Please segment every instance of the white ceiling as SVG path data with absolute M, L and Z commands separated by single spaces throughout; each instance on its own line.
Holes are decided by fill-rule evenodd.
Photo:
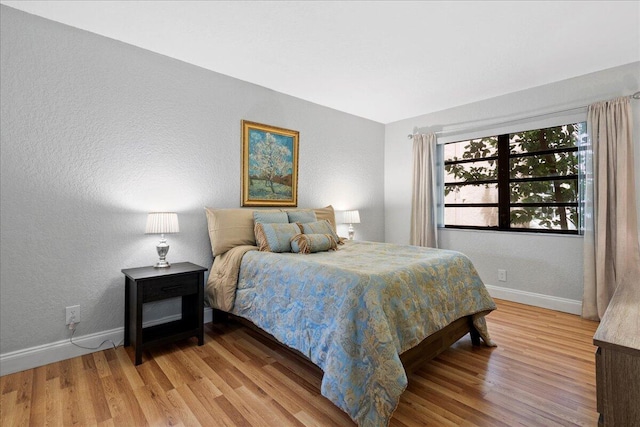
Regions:
M 193 64 L 326 106 L 383 123 L 387 123 L 581 75 L 640 60 L 640 1 L 497 2 L 429 1 L 420 2 L 352 1 L 233 2 L 219 1 L 0 1 L 6 5 L 137 46 Z

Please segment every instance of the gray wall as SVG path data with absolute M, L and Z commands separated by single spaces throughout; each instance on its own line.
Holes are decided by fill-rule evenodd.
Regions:
M 387 124 L 385 131 L 385 237 L 388 242 L 409 243 L 411 195 L 412 143 L 407 138 L 407 134 L 468 127 L 480 127 L 504 119 L 534 115 L 546 112 L 558 111 L 616 97 L 629 95 L 640 89 L 640 62 L 623 66 L 438 112 Z M 461 251 L 470 256 L 486 284 L 505 288 L 577 301 L 581 301 L 583 288 L 582 273 L 583 246 L 581 237 L 444 229 L 440 229 L 439 247 Z M 635 161 L 637 190 L 640 190 L 640 101 L 632 99 L 636 156 Z M 497 269 L 507 269 L 507 282 L 497 282 Z M 640 192 L 637 199 L 640 204 Z
M 64 324 L 66 306 L 80 304 L 82 320 L 76 333 L 80 336 L 123 326 L 123 268 L 150 265 L 158 259 L 154 249 L 159 237 L 143 235 L 147 212 L 158 210 L 178 211 L 181 233 L 169 236 L 169 262 L 189 261 L 209 267 L 212 259 L 203 206 L 239 207 L 240 194 L 241 119 L 245 119 L 300 131 L 298 206 L 317 207 L 333 204 L 336 209 L 360 209 L 362 224 L 357 225 L 358 238 L 376 241 L 384 240 L 383 175 L 384 125 L 359 118 L 158 55 L 135 47 L 1 6 L 1 141 L 0 354 L 66 339 L 70 335 Z

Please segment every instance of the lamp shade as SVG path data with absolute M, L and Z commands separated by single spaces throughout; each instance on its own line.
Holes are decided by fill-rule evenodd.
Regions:
M 147 234 L 162 234 L 179 233 L 179 225 L 177 215 L 176 213 L 168 212 L 153 212 L 148 214 L 147 222 L 145 232 Z
M 352 224 L 356 224 L 360 223 L 360 219 L 359 212 L 358 210 L 351 210 L 347 211 L 343 211 L 343 223 Z

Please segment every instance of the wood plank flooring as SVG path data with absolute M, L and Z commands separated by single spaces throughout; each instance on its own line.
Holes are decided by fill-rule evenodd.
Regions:
M 0 422 L 2 426 L 199 426 L 354 426 L 348 416 L 319 394 L 321 377 L 318 371 L 244 327 L 234 324 L 220 325 L 206 324 L 205 345 L 198 347 L 194 339 L 144 353 L 144 364 L 134 367 L 132 347 L 107 350 L 1 377 Z M 598 324 L 570 315 L 496 299 L 498 309 L 487 317 L 490 332 L 499 348 L 473 347 L 468 335 L 409 377 L 409 384 L 391 422 L 391 426 L 593 426 L 597 425 L 593 335 Z

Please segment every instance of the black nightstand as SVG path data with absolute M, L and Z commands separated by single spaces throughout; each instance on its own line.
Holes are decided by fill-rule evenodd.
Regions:
M 149 347 L 159 345 L 194 336 L 198 337 L 198 345 L 203 345 L 204 273 L 208 269 L 191 263 L 174 263 L 168 268 L 145 267 L 126 269 L 121 270 L 125 275 L 125 334 L 124 347 L 134 344 L 135 350 L 135 365 L 142 363 L 142 351 Z M 143 328 L 142 309 L 144 303 L 166 299 L 175 297 L 182 297 L 182 318 L 175 321 Z

